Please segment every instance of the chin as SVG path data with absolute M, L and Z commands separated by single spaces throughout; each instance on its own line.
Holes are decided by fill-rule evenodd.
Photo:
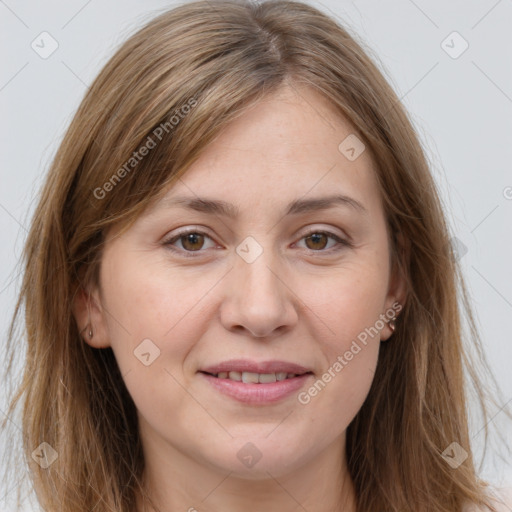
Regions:
M 311 454 L 311 450 L 304 444 L 304 437 L 295 441 L 288 435 L 277 436 L 277 432 L 267 434 L 272 431 L 265 428 L 265 437 L 261 435 L 240 435 L 231 440 L 220 453 L 210 453 L 208 459 L 215 465 L 224 472 L 228 471 L 241 478 L 251 480 L 266 480 L 271 476 L 276 478 L 287 474 L 299 468 Z

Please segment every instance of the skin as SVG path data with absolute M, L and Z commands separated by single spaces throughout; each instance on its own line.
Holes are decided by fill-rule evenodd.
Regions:
M 120 237 L 115 230 L 108 234 L 100 272 L 100 287 L 92 286 L 77 299 L 75 314 L 79 326 L 92 325 L 94 336 L 85 340 L 95 348 L 112 347 L 128 389 L 137 407 L 146 466 L 145 478 L 150 498 L 160 512 L 196 510 L 221 511 L 355 511 L 355 493 L 345 462 L 345 431 L 368 395 L 378 358 L 380 340 L 385 340 L 393 333 L 386 324 L 308 404 L 300 404 L 296 394 L 272 405 L 246 405 L 220 394 L 197 372 L 200 368 L 232 358 L 247 358 L 259 361 L 278 359 L 302 364 L 314 371 L 306 386 L 306 390 L 346 351 L 361 331 L 372 326 L 396 302 L 405 303 L 404 281 L 391 271 L 387 229 L 372 160 L 368 150 L 351 162 L 337 148 L 353 130 L 347 121 L 333 114 L 333 108 L 313 89 L 285 86 L 240 116 L 221 133 L 166 196 L 146 212 Z M 347 205 L 285 217 L 285 208 L 294 199 L 328 196 L 334 192 L 346 194 L 365 205 L 366 215 Z M 165 207 L 165 199 L 180 195 L 220 199 L 240 207 L 237 219 L 188 210 L 182 206 Z M 253 236 L 264 252 L 250 264 L 237 254 L 236 249 L 247 236 Z M 148 337 L 161 352 L 149 366 L 143 365 L 133 352 Z M 198 241 L 174 240 L 175 254 L 163 243 L 188 226 L 208 234 Z M 236 454 L 249 441 L 255 445 L 262 458 L 250 468 L 241 463 Z M 329 232 L 353 243 L 351 247 L 340 245 L 332 238 L 308 239 L 308 230 Z M 184 257 L 187 248 L 195 257 Z

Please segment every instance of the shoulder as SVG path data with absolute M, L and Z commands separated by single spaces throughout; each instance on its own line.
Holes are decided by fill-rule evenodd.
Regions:
M 507 487 L 505 488 L 501 488 L 495 489 L 490 493 L 491 501 L 497 512 L 512 512 L 512 487 Z M 473 504 L 468 504 L 463 508 L 463 512 L 488 512 L 487 508 L 485 510 Z

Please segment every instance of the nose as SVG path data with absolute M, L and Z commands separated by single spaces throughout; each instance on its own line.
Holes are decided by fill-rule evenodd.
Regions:
M 232 331 L 245 331 L 254 337 L 265 338 L 280 335 L 289 330 L 297 323 L 298 317 L 297 311 L 300 301 L 293 292 L 289 279 L 271 256 L 270 251 L 265 250 L 255 261 L 249 263 L 237 255 L 233 269 L 229 272 L 225 295 L 220 310 L 221 322 L 226 329 Z

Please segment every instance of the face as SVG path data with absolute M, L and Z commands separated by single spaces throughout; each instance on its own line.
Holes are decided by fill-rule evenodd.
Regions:
M 100 287 L 92 290 L 93 301 L 77 313 L 83 326 L 90 319 L 95 336 L 87 342 L 98 348 L 111 346 L 127 387 L 137 407 L 143 443 L 158 453 L 177 453 L 204 466 L 253 478 L 282 475 L 309 463 L 333 446 L 344 447 L 345 430 L 362 405 L 371 385 L 381 342 L 392 334 L 385 321 L 392 317 L 394 301 L 403 301 L 401 281 L 391 275 L 387 229 L 370 153 L 354 143 L 353 130 L 314 90 L 285 88 L 256 105 L 226 128 L 163 199 L 144 212 L 125 233 L 109 232 L 100 269 Z M 215 207 L 199 199 L 221 203 Z

